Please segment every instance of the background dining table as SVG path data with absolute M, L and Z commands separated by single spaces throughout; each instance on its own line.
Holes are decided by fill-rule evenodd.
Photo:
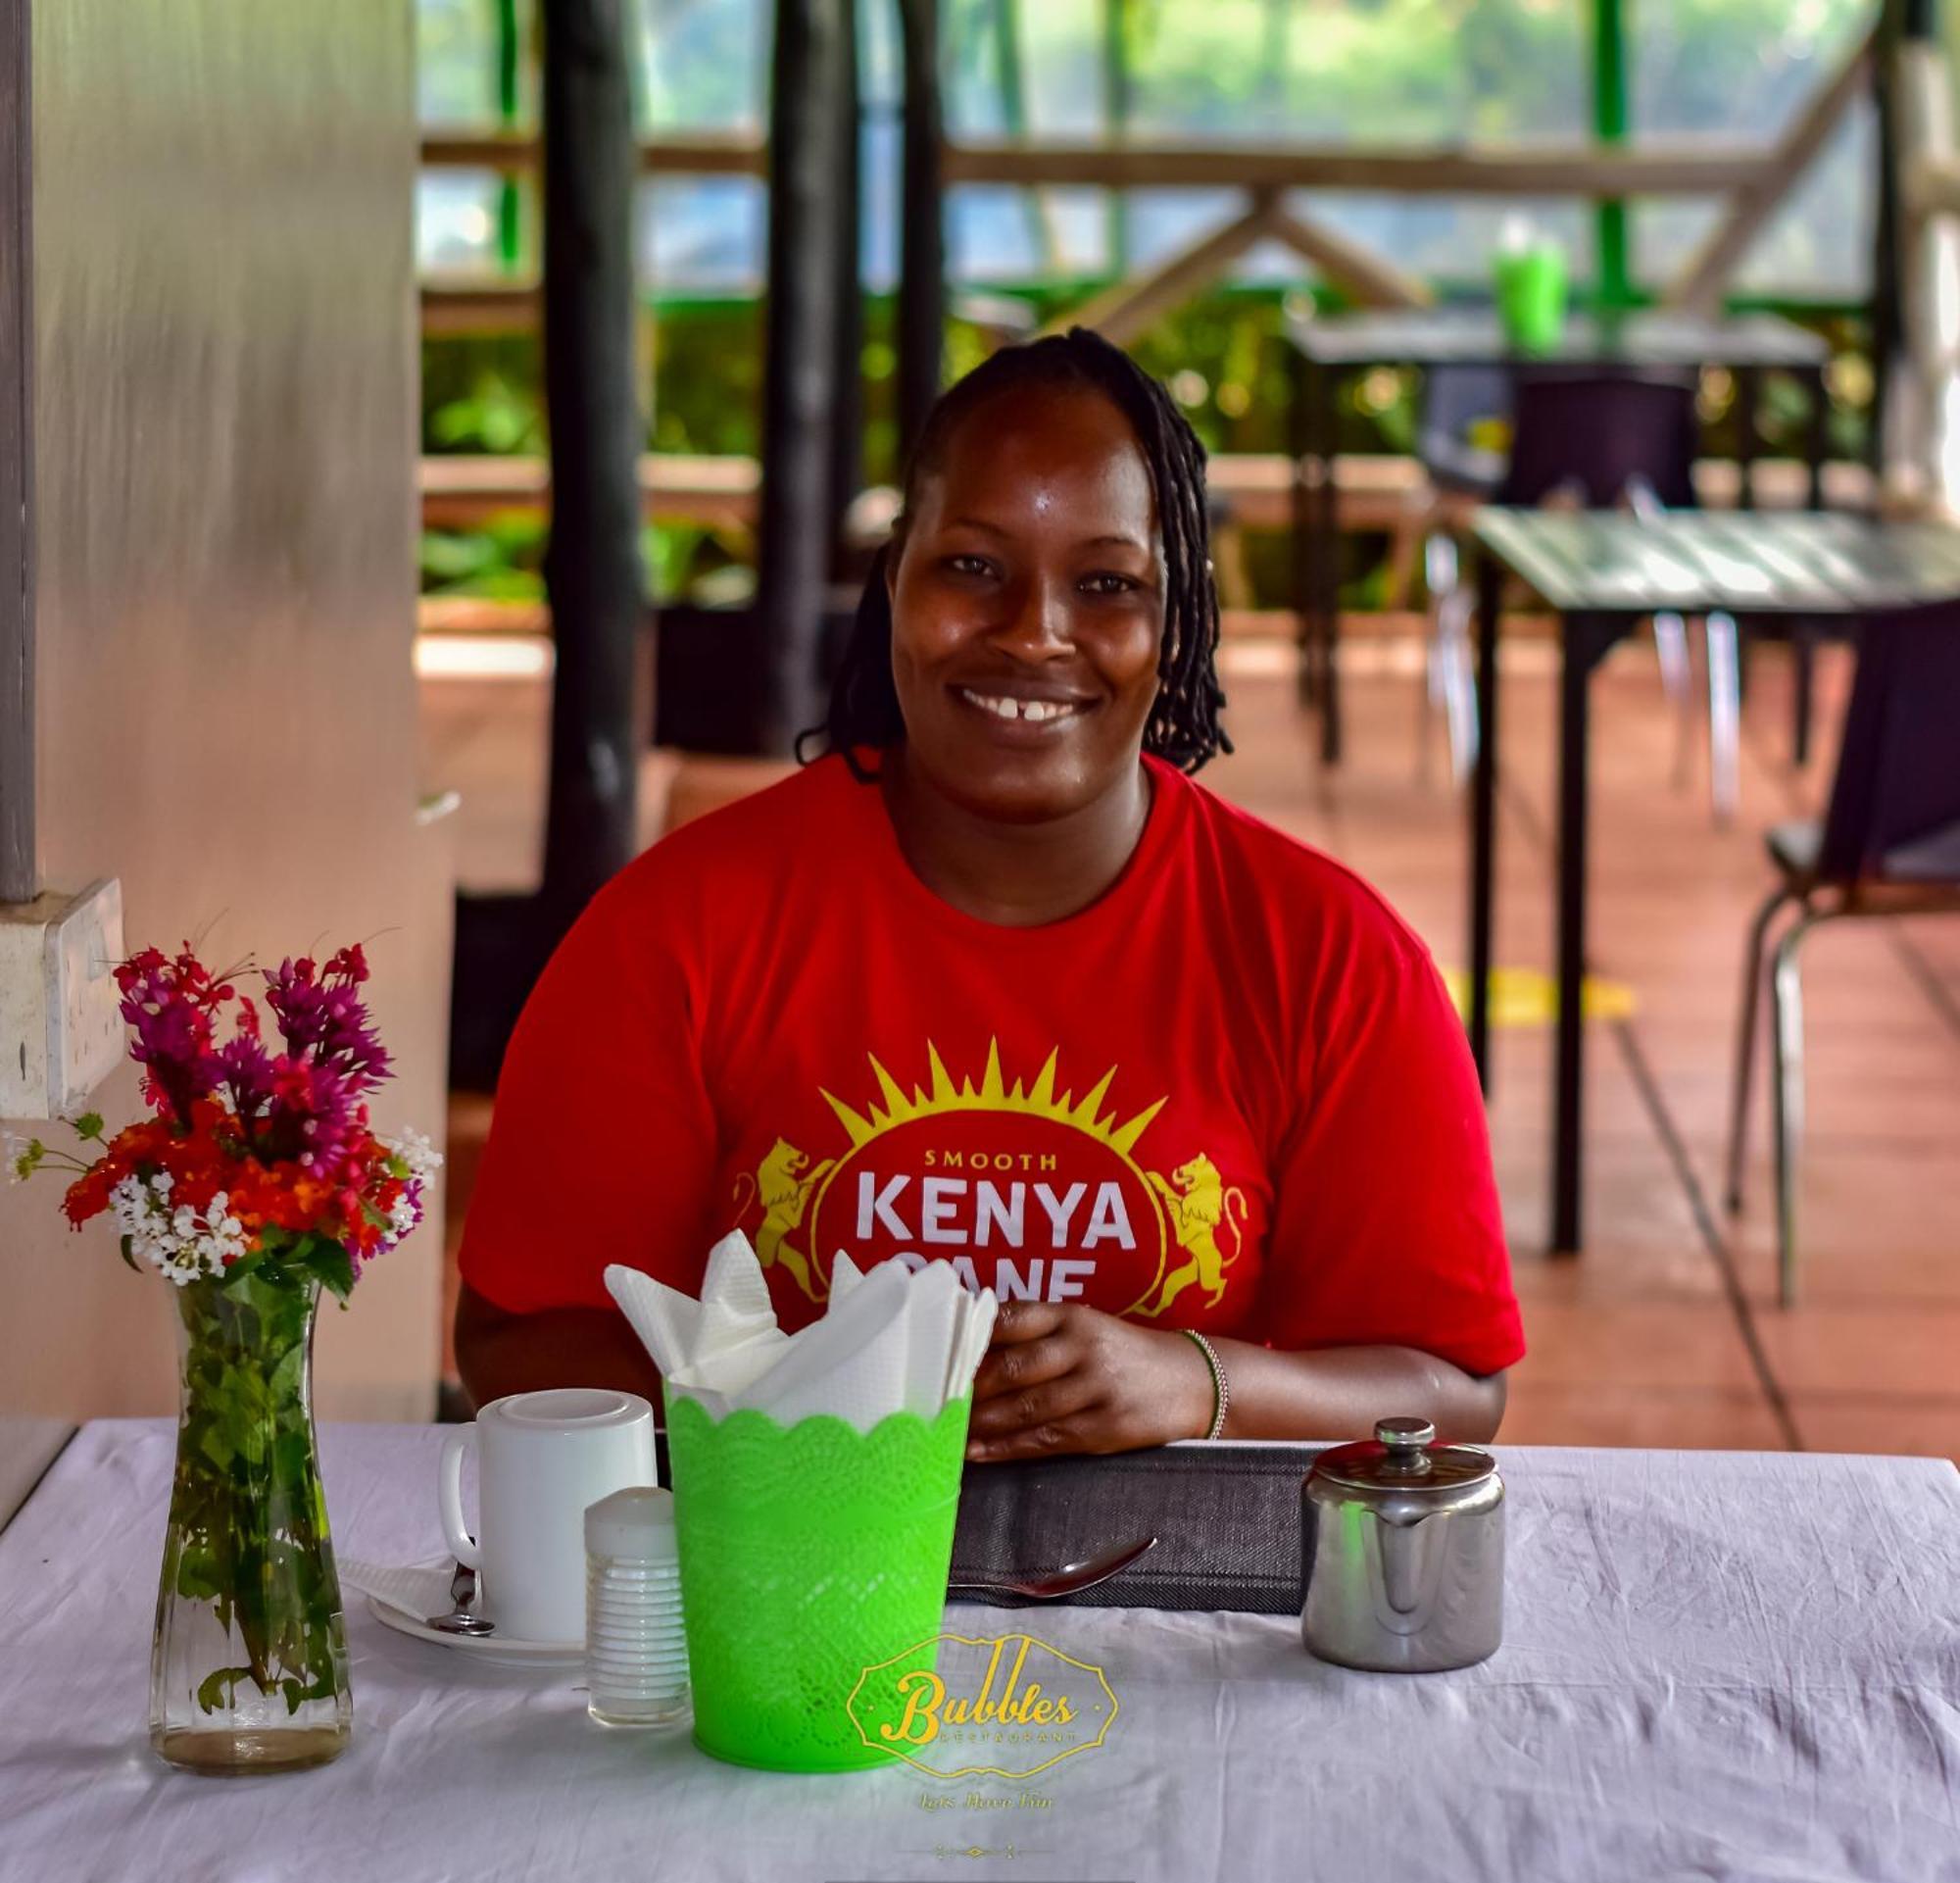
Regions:
M 1527 355 L 1509 342 L 1494 306 L 1474 304 L 1291 315 L 1282 330 L 1292 368 L 1289 422 L 1294 477 L 1294 601 L 1301 623 L 1302 682 L 1320 706 L 1323 762 L 1339 761 L 1342 739 L 1337 645 L 1339 570 L 1335 466 L 1340 388 L 1353 375 L 1380 366 L 1419 369 L 1491 369 L 1516 376 L 1530 372 L 1623 376 L 1723 368 L 1733 375 L 1740 502 L 1746 510 L 1754 502 L 1754 468 L 1762 454 L 1762 388 L 1767 373 L 1783 372 L 1804 384 L 1809 416 L 1801 437 L 1809 508 L 1820 508 L 1830 404 L 1824 383 L 1831 350 L 1818 335 L 1775 315 L 1713 318 L 1677 310 L 1574 311 L 1551 348 Z
M 1669 512 L 1647 519 L 1624 512 L 1529 510 L 1488 506 L 1477 511 L 1477 753 L 1469 804 L 1468 1035 L 1480 1074 L 1489 1090 L 1496 803 L 1501 760 L 1497 681 L 1504 579 L 1513 575 L 1555 613 L 1560 658 L 1554 957 L 1555 1023 L 1549 1246 L 1554 1253 L 1575 1254 L 1582 1246 L 1583 984 L 1587 953 L 1591 676 L 1615 643 L 1658 612 L 1697 617 L 1724 610 L 1745 623 L 1791 619 L 1850 634 L 1866 616 L 1960 599 L 1960 529 L 1942 520 L 1886 520 L 1829 513 Z
M 684 1728 L 616 1733 L 591 1723 L 575 1670 L 504 1669 L 390 1631 L 348 1595 L 356 1735 L 337 1763 L 302 1774 L 212 1780 L 166 1768 L 149 1752 L 143 1724 L 152 1604 L 174 1433 L 164 1420 L 84 1425 L 0 1538 L 0 1875 L 10 1880 L 190 1876 L 216 1883 L 325 1873 L 397 1879 L 859 1879 L 1403 1880 L 1702 1878 L 1960 1879 L 1960 1473 L 1930 1459 L 1498 1448 L 1508 1487 L 1507 1642 L 1494 1660 L 1456 1672 L 1415 1676 L 1353 1673 L 1308 1658 L 1291 1616 L 1081 1607 L 1013 1610 L 952 1605 L 948 1625 L 988 1636 L 1023 1629 L 1102 1670 L 1120 1705 L 1105 1740 L 1022 1782 L 934 1779 L 905 1765 L 830 1777 L 735 1769 L 696 1752 Z M 327 1426 L 322 1435 L 326 1486 L 341 1554 L 405 1564 L 440 1552 L 433 1492 L 440 1427 Z

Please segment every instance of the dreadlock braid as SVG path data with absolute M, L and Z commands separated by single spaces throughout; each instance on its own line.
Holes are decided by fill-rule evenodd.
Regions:
M 1001 349 L 946 392 L 932 408 L 905 472 L 901 524 L 915 503 L 919 481 L 941 461 L 947 442 L 969 412 L 1004 391 L 1035 385 L 1096 389 L 1110 400 L 1133 426 L 1150 470 L 1165 565 L 1164 623 L 1158 663 L 1159 688 L 1144 737 L 1145 750 L 1190 772 L 1232 746 L 1219 721 L 1225 699 L 1215 669 L 1220 618 L 1209 559 L 1204 449 L 1163 387 L 1121 350 L 1087 328 L 1075 327 L 1060 335 Z M 871 778 L 856 755 L 858 748 L 887 748 L 902 741 L 906 730 L 890 668 L 892 623 L 887 571 L 892 546 L 877 554 L 857 611 L 853 632 L 832 686 L 826 722 L 798 741 L 822 737 L 824 751 L 841 753 L 859 779 Z

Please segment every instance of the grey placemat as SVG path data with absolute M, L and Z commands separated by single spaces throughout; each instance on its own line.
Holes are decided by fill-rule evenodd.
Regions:
M 1127 1540 L 1155 1533 L 1158 1545 L 1130 1569 L 1069 1600 L 1080 1605 L 1298 1614 L 1300 1581 L 1299 1486 L 1313 1453 L 1303 1447 L 1248 1445 L 1169 1447 L 1103 1458 L 1073 1458 L 966 1467 L 952 1562 L 955 1580 L 1053 1569 Z M 1025 1598 L 954 1591 L 954 1598 L 1009 1607 L 1031 1606 Z

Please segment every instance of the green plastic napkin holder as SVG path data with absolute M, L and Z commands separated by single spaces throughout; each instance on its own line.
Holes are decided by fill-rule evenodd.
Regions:
M 845 1771 L 894 1763 L 894 1755 L 859 1731 L 848 1702 L 866 1670 L 932 1640 L 942 1628 L 970 1407 L 968 1397 L 949 1402 L 934 1420 L 897 1412 L 863 1433 L 834 1415 L 811 1416 L 785 1427 L 761 1412 L 739 1410 L 718 1422 L 688 1397 L 663 1392 L 697 1746 L 727 1762 L 791 1772 Z

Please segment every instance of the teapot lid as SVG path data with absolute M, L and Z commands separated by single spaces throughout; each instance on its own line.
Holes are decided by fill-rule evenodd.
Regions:
M 1474 1446 L 1436 1443 L 1436 1428 L 1430 1420 L 1414 1417 L 1391 1417 L 1376 1421 L 1374 1439 L 1338 1446 L 1319 1455 L 1307 1475 L 1350 1488 L 1406 1494 L 1449 1491 L 1495 1476 L 1495 1460 L 1490 1453 Z

